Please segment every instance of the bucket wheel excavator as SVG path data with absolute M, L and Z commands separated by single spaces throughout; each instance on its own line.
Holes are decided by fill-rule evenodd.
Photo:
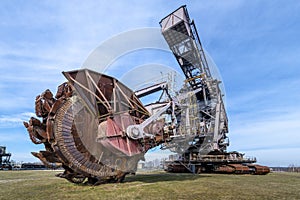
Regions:
M 228 126 L 222 93 L 219 87 L 220 81 L 212 76 L 211 72 L 194 23 L 190 21 L 186 7 L 182 6 L 166 17 L 160 22 L 162 33 L 184 74 L 186 79 L 181 89 L 174 95 L 169 94 L 168 82 L 161 82 L 146 88 L 137 91 L 133 91 L 113 77 L 87 69 L 81 69 L 62 73 L 68 81 L 58 86 L 55 97 L 49 89 L 37 96 L 35 102 L 35 111 L 38 118 L 32 117 L 28 122 L 24 122 L 33 144 L 44 144 L 46 150 L 31 153 L 49 167 L 62 167 L 64 172 L 56 175 L 74 183 L 87 183 L 93 185 L 112 182 L 121 182 L 127 174 L 136 173 L 138 161 L 143 160 L 145 154 L 149 149 L 159 146 L 164 149 L 168 149 L 179 154 L 178 158 L 166 162 L 166 170 L 172 172 L 183 172 L 187 171 L 195 173 L 206 172 L 266 174 L 270 168 L 253 164 L 257 160 L 244 158 L 242 153 L 234 152 L 226 152 Z M 143 105 L 140 98 L 161 90 L 165 97 L 148 105 Z

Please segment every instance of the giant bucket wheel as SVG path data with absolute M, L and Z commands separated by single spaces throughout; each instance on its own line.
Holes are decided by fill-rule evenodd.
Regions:
M 123 180 L 126 174 L 135 172 L 137 167 L 137 162 L 142 159 L 147 150 L 152 147 L 151 142 L 147 143 L 142 139 L 131 139 L 126 134 L 127 126 L 140 124 L 149 117 L 149 114 L 140 101 L 131 90 L 112 77 L 85 69 L 63 73 L 69 82 L 59 86 L 55 99 L 49 89 L 36 98 L 36 115 L 43 118 L 42 123 L 38 119 L 32 118 L 29 123 L 24 123 L 34 143 L 44 143 L 47 151 L 41 151 L 33 154 L 49 166 L 57 165 L 61 166 L 65 169 L 64 173 L 57 175 L 75 183 L 82 183 L 87 179 L 88 183 L 93 185 L 108 182 L 119 182 Z

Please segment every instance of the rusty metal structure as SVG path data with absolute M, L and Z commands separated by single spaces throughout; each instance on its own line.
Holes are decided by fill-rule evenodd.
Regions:
M 143 105 L 133 91 L 114 78 L 109 76 L 86 69 L 74 70 L 76 71 L 62 72 L 69 81 L 59 86 L 55 98 L 49 89 L 36 97 L 35 108 L 36 115 L 43 119 L 41 120 L 32 117 L 29 122 L 24 122 L 33 143 L 38 144 L 44 144 L 46 151 L 34 152 L 32 154 L 37 157 L 47 166 L 60 166 L 64 168 L 66 172 L 57 175 L 75 183 L 82 183 L 85 179 L 90 184 L 96 185 L 101 183 L 112 182 L 121 182 L 127 173 L 135 173 L 138 161 L 142 159 L 147 150 L 167 141 L 170 133 L 163 130 L 164 126 L 164 119 L 160 118 L 161 114 L 173 115 L 168 111 L 176 107 L 175 103 L 172 101 L 165 103 L 161 109 L 155 114 L 151 115 Z
M 168 149 L 179 154 L 181 159 L 167 161 L 167 171 L 174 172 L 182 172 L 187 171 L 195 173 L 208 172 L 243 173 L 263 174 L 268 173 L 268 168 L 252 164 L 257 160 L 244 158 L 242 154 L 235 152 L 226 152 L 228 125 L 223 98 L 219 85 L 220 81 L 212 76 L 211 72 L 194 23 L 190 21 L 186 7 L 182 6 L 161 21 L 162 34 L 166 40 L 185 76 L 186 80 L 181 89 L 176 95 L 170 95 L 167 82 L 161 82 L 135 92 L 113 77 L 87 69 L 81 69 L 62 73 L 68 81 L 58 86 L 55 97 L 49 89 L 37 96 L 35 102 L 35 111 L 38 118 L 33 117 L 24 124 L 28 131 L 30 138 L 34 144 L 44 144 L 46 150 L 31 153 L 47 166 L 51 167 L 55 166 L 64 168 L 65 171 L 57 176 L 64 178 L 73 183 L 81 183 L 85 182 L 92 185 L 111 182 L 121 182 L 127 174 L 136 172 L 138 160 L 144 160 L 144 154 L 153 147 L 160 146 L 164 149 Z M 144 106 L 140 98 L 159 91 L 163 92 L 159 100 Z
M 6 147 L 4 146 L 0 146 L 0 170 L 12 170 L 12 166 L 10 161 L 11 155 L 11 153 L 7 153 L 6 151 Z

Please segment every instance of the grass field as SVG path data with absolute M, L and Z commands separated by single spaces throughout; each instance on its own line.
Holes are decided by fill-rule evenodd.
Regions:
M 163 172 L 139 173 L 134 176 L 130 176 L 126 177 L 125 182 L 120 184 L 108 184 L 97 186 L 75 185 L 63 179 L 55 177 L 56 171 L 0 171 L 0 199 L 69 199 L 165 199 L 300 199 L 300 173 L 271 173 L 265 176 L 245 175 L 200 174 L 195 175 L 189 174 L 170 174 Z

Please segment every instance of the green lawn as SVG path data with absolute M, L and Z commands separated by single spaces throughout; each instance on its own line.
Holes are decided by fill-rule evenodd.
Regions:
M 300 173 L 271 173 L 265 176 L 245 175 L 198 174 L 200 175 L 184 174 L 170 174 L 163 172 L 139 173 L 135 176 L 127 176 L 124 183 L 118 184 L 107 184 L 96 186 L 75 185 L 63 179 L 55 177 L 56 171 L 0 171 L 0 199 L 83 199 L 177 199 L 300 199 Z

